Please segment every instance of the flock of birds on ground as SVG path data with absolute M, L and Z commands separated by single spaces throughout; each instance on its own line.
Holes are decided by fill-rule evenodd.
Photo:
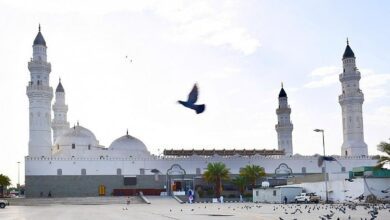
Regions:
M 379 211 L 388 212 L 390 213 L 390 204 L 364 204 L 360 205 L 354 204 L 316 204 L 312 205 L 298 204 L 282 204 L 278 205 L 274 205 L 272 211 L 285 214 L 282 216 L 278 216 L 279 220 L 298 220 L 296 214 L 303 214 L 307 213 L 314 216 L 318 212 L 322 212 L 328 213 L 318 216 L 318 219 L 323 220 L 337 220 L 346 219 L 350 220 L 353 218 L 351 216 L 352 212 L 356 211 L 358 206 L 361 206 L 366 211 L 368 215 L 362 216 L 358 218 L 354 217 L 354 219 L 367 220 L 374 220 L 378 218 Z M 227 211 L 226 209 L 233 211 L 245 211 L 260 209 L 262 208 L 262 205 L 256 204 L 251 205 L 233 206 L 226 207 L 222 206 L 217 208 L 218 211 Z M 210 207 L 206 205 L 204 206 L 199 206 L 196 208 L 192 208 L 188 210 L 181 208 L 175 210 L 171 208 L 168 212 L 182 212 L 188 211 L 193 212 L 196 210 L 206 210 L 215 209 L 215 207 Z M 214 216 L 231 216 L 231 214 L 225 213 L 223 214 L 207 214 Z M 288 217 L 291 215 L 293 217 Z
M 293 215 L 298 212 L 302 214 L 303 213 L 311 213 L 316 211 L 320 211 L 320 210 L 329 212 L 330 213 L 323 215 L 317 217 L 322 220 L 328 220 L 332 219 L 341 220 L 340 214 L 348 215 L 347 219 L 351 220 L 351 212 L 356 211 L 358 204 L 326 204 L 324 205 L 315 205 L 311 206 L 307 205 L 281 205 L 272 207 L 274 212 L 279 209 L 283 211 L 285 215 Z M 360 220 L 375 220 L 378 216 L 380 210 L 388 210 L 390 213 L 390 204 L 365 204 L 361 206 L 366 210 L 370 217 L 360 217 Z M 285 220 L 285 218 L 279 217 L 279 220 Z M 293 218 L 293 220 L 298 220 L 297 218 Z M 291 212 L 290 211 L 295 209 L 295 211 Z

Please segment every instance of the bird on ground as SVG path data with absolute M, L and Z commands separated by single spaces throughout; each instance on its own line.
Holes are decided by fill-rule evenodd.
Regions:
M 126 55 L 125 58 L 128 59 L 128 55 Z M 128 60 L 131 62 L 129 63 L 132 63 L 132 59 Z
M 199 104 L 201 105 L 194 104 L 197 102 L 198 96 L 198 89 L 197 84 L 194 84 L 193 88 L 189 94 L 188 96 L 188 100 L 186 101 L 180 101 L 180 100 L 177 102 L 181 104 L 185 107 L 192 109 L 196 111 L 196 114 L 200 114 L 200 113 L 204 112 L 206 106 L 204 105 L 206 104 Z

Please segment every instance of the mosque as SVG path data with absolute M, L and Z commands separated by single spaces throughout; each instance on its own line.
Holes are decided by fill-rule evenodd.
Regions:
M 294 154 L 292 137 L 293 125 L 290 119 L 291 110 L 285 90 L 282 86 L 278 97 L 279 105 L 276 110 L 277 118 L 276 130 L 278 142 L 278 149 L 269 150 L 263 149 L 215 149 L 211 150 L 201 149 L 165 149 L 162 156 L 152 155 L 143 142 L 127 133 L 113 141 L 109 147 L 101 146 L 92 131 L 82 126 L 78 123 L 71 128 L 67 118 L 68 107 L 66 103 L 64 87 L 60 80 L 55 90 L 55 100 L 52 106 L 53 90 L 50 84 L 51 65 L 47 60 L 47 48 L 46 43 L 39 26 L 39 31 L 33 42 L 33 55 L 28 65 L 30 76 L 26 91 L 29 101 L 29 135 L 28 154 L 25 158 L 25 180 L 27 197 L 37 197 L 51 195 L 57 197 L 74 196 L 129 195 L 142 191 L 146 194 L 158 194 L 162 193 L 171 194 L 176 191 L 181 191 L 193 187 L 202 181 L 202 175 L 206 168 L 208 163 L 217 162 L 224 162 L 233 174 L 238 174 L 241 168 L 249 164 L 254 164 L 265 168 L 266 173 L 272 176 L 304 176 L 313 174 L 330 173 L 348 173 L 352 168 L 364 165 L 369 166 L 376 164 L 376 160 L 368 155 L 367 145 L 364 141 L 362 105 L 364 100 L 364 95 L 359 86 L 361 75 L 355 64 L 355 55 L 348 43 L 342 58 L 343 66 L 343 71 L 339 76 L 342 88 L 342 92 L 338 99 L 342 109 L 343 142 L 341 146 L 341 156 L 334 156 L 339 163 L 327 163 L 327 168 L 317 166 L 318 155 L 308 156 Z

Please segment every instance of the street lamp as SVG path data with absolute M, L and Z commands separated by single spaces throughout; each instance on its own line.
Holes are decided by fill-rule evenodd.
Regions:
M 326 203 L 328 203 L 328 185 L 327 187 L 328 183 L 327 176 L 326 161 L 324 161 L 324 177 L 325 183 L 326 199 Z M 314 129 L 315 132 L 320 132 L 322 133 L 323 147 L 323 155 L 325 158 L 325 147 L 324 134 L 324 130 L 322 129 Z
M 17 163 L 18 165 L 18 182 L 17 187 L 19 190 L 20 186 L 20 163 L 22 163 L 18 161 Z

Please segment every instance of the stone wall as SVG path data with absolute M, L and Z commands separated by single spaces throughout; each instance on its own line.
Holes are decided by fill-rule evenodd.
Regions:
M 76 197 L 99 196 L 98 191 L 100 185 L 104 185 L 106 188 L 106 196 L 110 196 L 114 189 L 163 189 L 165 184 L 165 176 L 160 175 L 156 182 L 155 175 L 141 175 L 137 176 L 137 184 L 132 186 L 124 186 L 124 175 L 59 175 L 57 176 L 26 176 L 26 197 L 48 197 L 49 191 L 52 197 Z

